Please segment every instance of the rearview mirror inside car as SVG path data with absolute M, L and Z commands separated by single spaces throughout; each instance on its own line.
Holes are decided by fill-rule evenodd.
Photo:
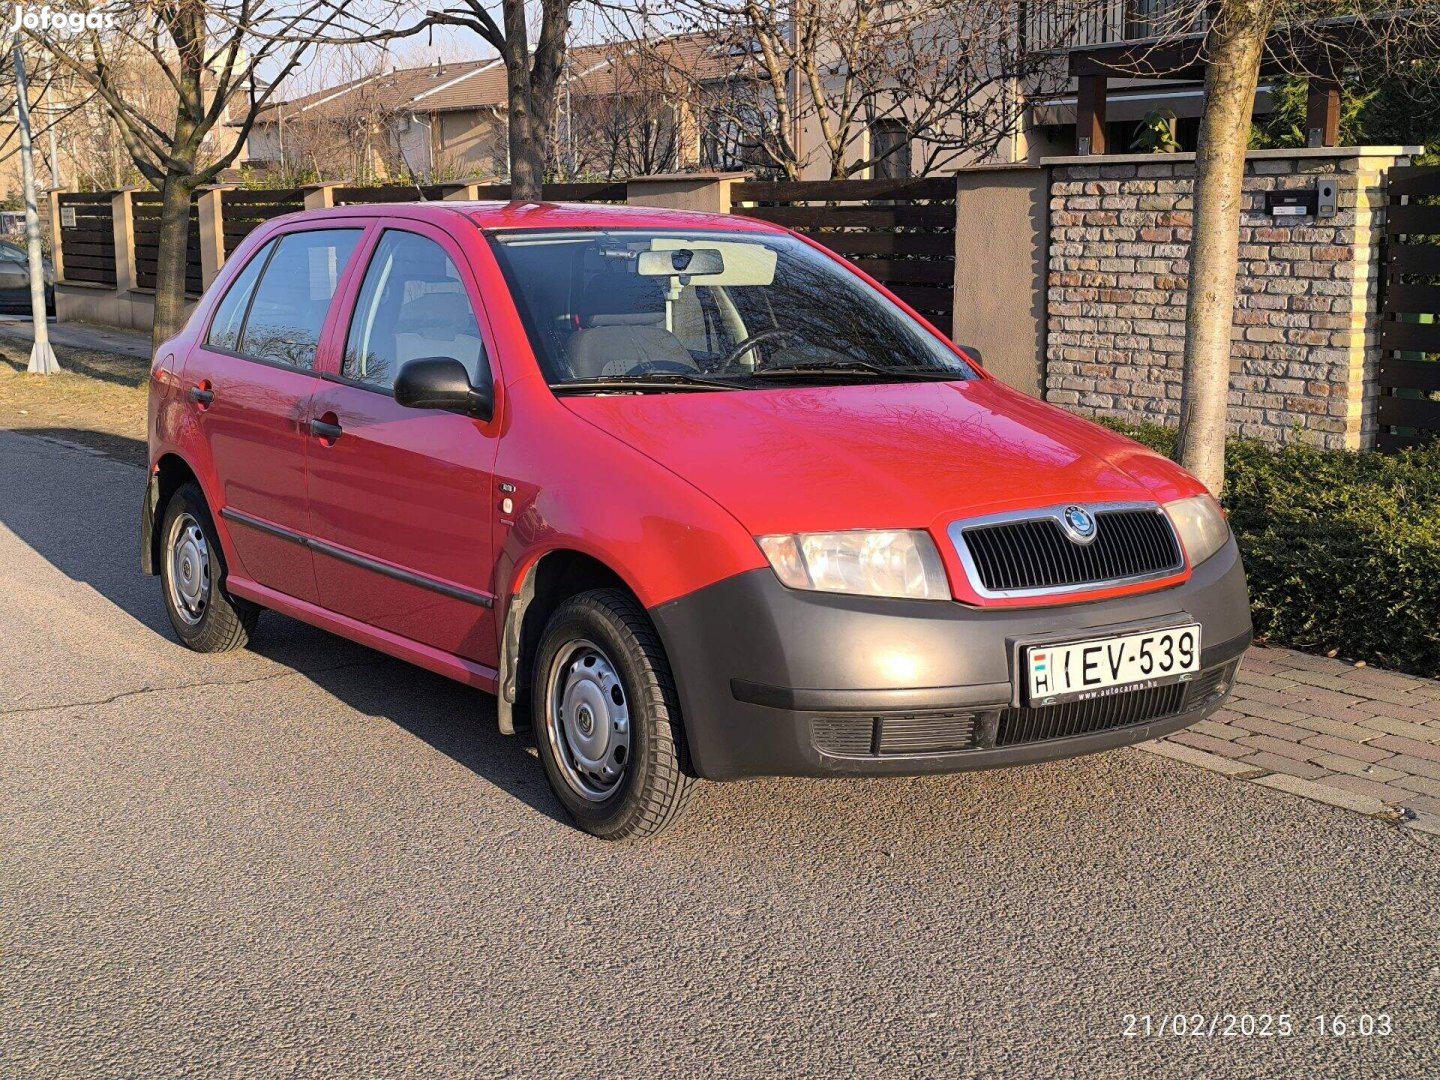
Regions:
M 671 276 L 675 275 L 704 276 L 724 273 L 724 260 L 720 251 L 712 248 L 678 248 L 673 250 L 650 250 L 640 252 L 637 261 L 637 272 L 643 276 Z
M 441 410 L 461 413 L 487 421 L 492 418 L 494 409 L 493 387 L 489 384 L 477 387 L 471 383 L 468 372 L 461 362 L 451 357 L 433 356 L 411 360 L 402 367 L 393 385 L 393 396 L 399 404 L 408 408 Z

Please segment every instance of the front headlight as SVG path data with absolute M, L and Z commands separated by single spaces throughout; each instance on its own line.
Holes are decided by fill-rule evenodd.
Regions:
M 918 599 L 949 599 L 948 582 L 936 547 L 926 531 L 888 530 L 758 536 L 757 541 L 783 584 L 796 589 L 863 595 Z
M 1229 538 L 1230 530 L 1222 510 L 1214 498 L 1208 495 L 1199 495 L 1167 504 L 1164 508 L 1179 536 L 1192 566 L 1197 566 L 1220 550 Z

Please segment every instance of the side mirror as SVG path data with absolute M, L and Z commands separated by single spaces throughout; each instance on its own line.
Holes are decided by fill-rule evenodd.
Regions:
M 459 361 L 451 357 L 434 356 L 415 359 L 404 364 L 394 382 L 393 397 L 401 405 L 408 408 L 441 410 L 466 414 L 488 422 L 493 417 L 494 407 L 493 386 L 477 387 L 471 384 L 467 370 Z
M 958 348 L 969 357 L 982 366 L 985 364 L 980 350 L 972 346 L 959 343 L 957 343 Z

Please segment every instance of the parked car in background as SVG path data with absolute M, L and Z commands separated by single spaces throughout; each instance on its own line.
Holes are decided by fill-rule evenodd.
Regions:
M 676 819 L 700 777 L 913 775 L 1043 761 L 1159 737 L 1218 709 L 1251 636 L 1247 588 L 1234 541 L 1218 503 L 1180 467 L 1126 439 L 1007 388 L 865 275 L 809 240 L 756 220 L 616 207 L 431 203 L 343 208 L 277 218 L 244 240 L 179 336 L 156 352 L 150 396 L 151 467 L 142 520 L 142 565 L 159 576 L 174 632 L 198 652 L 242 647 L 263 608 L 281 612 L 497 695 L 501 731 L 530 727 L 554 794 L 584 829 L 613 840 L 652 834 Z
M 29 315 L 32 311 L 29 274 L 29 260 L 25 244 L 0 239 L 0 313 Z M 52 316 L 55 312 L 54 287 L 56 277 L 50 259 L 45 258 L 42 263 L 45 288 L 46 313 Z

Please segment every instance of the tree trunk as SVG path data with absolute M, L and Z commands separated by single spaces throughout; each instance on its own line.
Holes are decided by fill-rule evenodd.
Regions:
M 152 349 L 158 350 L 159 346 L 182 329 L 186 320 L 185 312 L 186 268 L 188 252 L 191 185 L 175 174 L 168 174 L 162 186 L 152 336 Z
M 545 158 L 543 132 L 537 132 L 528 86 L 518 89 L 513 74 L 510 86 L 508 128 L 511 187 L 511 200 L 526 202 L 540 202 L 542 198 Z
M 511 200 L 536 203 L 542 200 L 546 140 L 549 134 L 536 107 L 535 90 L 531 67 L 532 59 L 528 41 L 526 6 L 523 0 L 503 0 L 504 36 L 501 52 L 507 71 L 508 138 L 511 191 Z
M 1208 44 L 1205 96 L 1197 149 L 1178 460 L 1218 497 L 1224 484 L 1224 458 L 1241 205 L 1245 157 L 1264 42 L 1274 20 L 1270 0 L 1222 0 Z

